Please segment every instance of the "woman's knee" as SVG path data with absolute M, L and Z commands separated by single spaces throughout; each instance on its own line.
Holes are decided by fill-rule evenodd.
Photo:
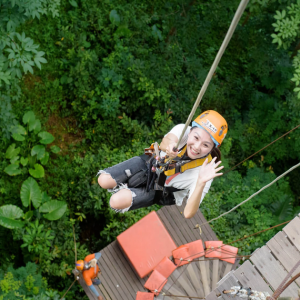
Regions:
M 112 178 L 110 174 L 103 174 L 105 173 L 101 174 L 100 175 L 98 178 L 98 183 L 102 188 L 106 189 L 110 189 L 114 188 L 117 184 L 115 180 Z
M 111 196 L 110 201 L 110 206 L 115 209 L 122 209 L 130 207 L 132 202 L 132 194 L 130 190 L 128 189 L 123 189 L 116 193 Z

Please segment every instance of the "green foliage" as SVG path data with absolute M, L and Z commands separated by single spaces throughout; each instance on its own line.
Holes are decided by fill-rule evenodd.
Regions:
M 3 134 L 0 145 L 0 164 L 3 171 L 0 176 L 1 207 L 9 205 L 24 209 L 23 227 L 10 230 L 0 227 L 0 248 L 5 254 L 4 265 L 15 261 L 2 241 L 7 237 L 14 246 L 12 253 L 21 260 L 15 263 L 20 265 L 24 261 L 35 261 L 52 286 L 64 292 L 72 281 L 68 276 L 74 266 L 74 246 L 72 224 L 74 224 L 79 258 L 102 248 L 115 239 L 121 233 L 157 206 L 117 215 L 109 206 L 110 194 L 99 187 L 96 175 L 97 171 L 142 153 L 144 148 L 154 141 L 159 141 L 176 124 L 185 122 L 228 28 L 239 1 L 224 1 L 196 2 L 184 1 L 158 2 L 113 0 L 65 1 L 31 0 L 27 2 L 2 0 L 0 15 L 1 40 L 0 65 L 1 86 L 0 97 L 0 124 Z M 207 109 L 214 109 L 224 115 L 229 125 L 229 132 L 221 148 L 223 156 L 222 160 L 226 170 L 300 123 L 300 104 L 292 89 L 299 87 L 298 69 L 300 61 L 295 44 L 297 35 L 298 1 L 257 0 L 251 1 L 235 32 L 196 114 Z M 300 144 L 296 130 L 232 172 L 216 180 L 200 207 L 209 220 L 228 210 L 248 197 L 298 161 L 300 157 Z M 296 169 L 291 175 L 253 199 L 233 213 L 213 223 L 214 230 L 225 243 L 291 218 L 299 211 L 298 173 Z M 235 245 L 247 254 L 265 243 L 276 231 L 270 231 Z M 34 296 L 36 284 L 33 276 L 23 281 L 30 289 L 32 299 L 52 297 L 50 291 Z M 273 38 L 281 38 L 282 46 L 277 50 L 272 40 L 274 14 L 278 30 Z M 74 285 L 67 295 L 67 299 L 82 299 Z M 8 221 L 20 221 L 13 216 Z M 17 249 L 23 243 L 22 254 Z M 40 114 L 37 119 L 33 111 Z
M 16 219 L 22 218 L 24 214 L 22 210 L 18 207 L 14 205 L 4 205 L 0 207 L 0 225 L 10 229 L 22 227 L 24 223 Z
M 23 124 L 28 126 L 26 130 L 22 125 L 14 126 L 11 130 L 13 139 L 17 141 L 21 142 L 20 147 L 16 148 L 16 144 L 14 143 L 9 146 L 6 152 L 6 158 L 9 159 L 11 164 L 5 168 L 5 172 L 11 176 L 22 174 L 29 172 L 32 177 L 39 178 L 44 177 L 44 169 L 42 165 L 36 163 L 38 160 L 46 165 L 45 157 L 48 158 L 49 154 L 46 150 L 44 144 L 49 144 L 53 142 L 54 138 L 50 133 L 46 132 L 40 132 L 41 128 L 40 120 L 36 119 L 34 113 L 32 111 L 26 112 L 23 117 Z M 35 144 L 32 148 L 32 144 L 38 143 L 38 137 L 42 138 L 39 142 L 44 145 Z M 19 169 L 21 163 L 24 168 Z M 22 157 L 17 155 L 21 152 Z M 25 168 L 27 164 L 29 162 L 28 168 Z M 31 152 L 27 150 L 31 148 Z
M 33 263 L 28 262 L 25 267 L 14 269 L 10 266 L 6 271 L 0 270 L 0 300 L 18 299 L 29 300 L 37 299 L 54 300 L 58 300 L 61 298 L 58 292 L 54 290 L 48 288 L 48 284 L 46 280 L 42 278 L 41 272 L 38 269 L 37 265 Z

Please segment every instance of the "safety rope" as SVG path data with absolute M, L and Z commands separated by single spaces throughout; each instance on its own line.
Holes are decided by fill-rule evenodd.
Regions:
M 224 213 L 219 216 L 201 224 L 198 226 L 203 226 L 203 225 L 211 223 L 211 222 L 216 220 L 228 214 L 236 209 L 240 206 L 242 205 L 253 198 L 253 197 L 257 195 L 265 189 L 267 188 L 276 182 L 290 172 L 296 168 L 300 166 L 300 163 L 297 164 L 285 172 L 270 183 L 265 186 L 255 193 L 250 196 L 250 197 L 240 203 L 236 206 L 230 210 Z
M 238 166 L 244 162 L 257 154 L 271 145 L 285 136 L 299 127 L 300 127 L 300 124 L 298 125 L 281 136 L 275 140 L 264 147 L 248 157 L 239 163 L 234 166 L 230 169 L 223 173 L 223 175 L 227 174 L 228 173 Z
M 75 229 L 73 224 L 72 223 L 73 231 L 74 244 L 75 254 L 75 264 L 76 266 L 77 258 L 77 253 L 76 244 Z
M 289 272 L 278 287 L 270 298 L 273 300 L 278 298 L 283 291 L 289 286 L 292 281 L 287 283 L 285 286 L 285 283 L 290 277 L 294 271 L 298 268 L 300 264 L 300 259 Z M 297 278 L 300 276 L 300 273 L 298 274 L 299 276 Z
M 68 292 L 77 280 L 76 278 L 65 293 L 60 300 L 64 300 L 63 299 Z
M 249 0 L 242 0 L 240 3 L 225 37 L 221 46 L 217 54 L 213 63 L 207 76 L 195 102 L 191 112 L 185 124 L 185 126 L 181 134 L 177 144 L 176 147 L 177 149 L 184 134 L 194 115 L 196 110 L 200 103 L 204 94 L 205 94 L 207 88 L 214 74 L 216 69 L 227 46 L 232 36 L 247 5 Z

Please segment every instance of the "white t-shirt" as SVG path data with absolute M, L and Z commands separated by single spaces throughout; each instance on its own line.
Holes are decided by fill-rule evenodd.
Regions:
M 197 181 L 199 172 L 201 170 L 201 166 L 195 168 L 187 170 L 183 173 L 177 173 L 172 176 L 168 177 L 164 185 L 168 187 L 172 187 L 183 190 L 173 193 L 176 201 L 176 205 L 181 206 L 184 198 L 188 195 L 188 200 L 193 192 L 196 186 Z M 172 130 L 167 134 L 171 133 L 175 135 L 179 138 L 184 128 L 184 124 L 179 124 L 172 128 Z M 190 131 L 191 127 L 189 125 L 182 138 L 178 147 L 180 149 L 187 143 L 188 135 Z M 209 190 L 210 187 L 213 180 L 212 179 L 207 182 L 206 183 L 202 194 L 200 204 L 204 197 Z M 167 154 L 161 150 L 160 155 L 161 157 Z

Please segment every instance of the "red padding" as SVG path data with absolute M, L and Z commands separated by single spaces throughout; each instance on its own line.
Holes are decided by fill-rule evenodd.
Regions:
M 222 254 L 222 249 L 223 242 L 221 241 L 206 241 L 205 244 L 206 250 L 205 257 L 216 258 L 221 258 Z M 215 249 L 216 249 L 216 251 L 212 250 Z M 220 246 L 221 248 L 219 248 Z
M 234 264 L 236 259 L 235 257 L 238 252 L 238 248 L 231 246 L 227 245 L 223 245 L 221 248 L 222 252 L 221 253 L 221 257 L 220 259 L 229 263 Z M 233 258 L 228 258 L 231 257 Z
M 172 251 L 177 247 L 173 240 L 166 229 L 156 213 L 153 211 L 118 236 L 117 240 L 119 244 L 133 266 L 139 276 L 142 278 L 149 274 L 165 256 L 169 257 L 172 255 Z
M 173 250 L 173 255 L 174 261 L 177 266 L 181 266 L 189 263 L 188 259 L 189 260 L 192 260 L 188 257 L 190 257 L 188 246 L 184 245 L 181 246 L 177 248 L 178 249 Z
M 185 244 L 188 248 L 190 258 L 188 259 L 192 260 L 199 257 L 204 256 L 205 252 L 204 251 L 203 244 L 202 240 L 196 240 L 196 241 Z
M 154 300 L 154 294 L 152 293 L 142 292 L 138 291 L 136 296 L 136 300 Z
M 154 270 L 158 271 L 161 274 L 166 278 L 168 278 L 173 272 L 176 268 L 176 267 L 173 263 L 168 257 L 165 257 L 156 267 Z
M 154 270 L 146 282 L 144 286 L 146 288 L 156 295 L 158 295 L 160 291 L 161 291 L 163 287 L 167 282 L 167 278 L 166 278 L 161 274 L 158 271 Z

